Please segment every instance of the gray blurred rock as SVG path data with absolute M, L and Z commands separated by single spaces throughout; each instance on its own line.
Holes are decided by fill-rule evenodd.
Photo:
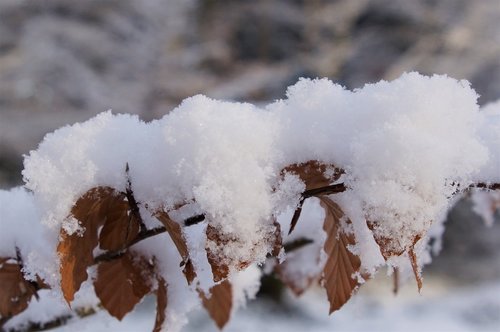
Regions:
M 300 76 L 316 77 L 327 76 L 352 89 L 381 79 L 393 79 L 405 71 L 416 70 L 426 73 L 446 73 L 453 77 L 469 79 L 481 95 L 480 103 L 500 98 L 500 6 L 497 0 L 468 1 L 462 0 L 405 0 L 401 1 L 379 0 L 243 1 L 197 0 L 83 0 L 76 2 L 57 0 L 20 1 L 16 0 L 0 0 L 0 187 L 7 187 L 20 182 L 21 155 L 36 147 L 44 134 L 66 124 L 87 119 L 99 112 L 112 109 L 116 112 L 138 113 L 145 119 L 160 117 L 178 104 L 183 98 L 199 93 L 219 98 L 261 102 L 283 97 L 286 88 Z
M 469 283 L 473 282 L 496 281 L 500 276 L 500 219 L 498 218 L 492 226 L 486 226 L 482 219 L 472 211 L 471 200 L 465 199 L 454 207 L 450 212 L 446 224 L 446 230 L 443 237 L 443 249 L 438 256 L 434 257 L 431 265 L 425 270 L 427 271 L 441 274 L 460 282 L 464 282 Z

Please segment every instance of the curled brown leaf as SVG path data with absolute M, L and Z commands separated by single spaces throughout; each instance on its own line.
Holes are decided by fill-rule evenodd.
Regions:
M 100 205 L 103 198 L 113 194 L 114 189 L 106 187 L 99 187 L 90 190 L 77 200 L 71 211 L 72 216 L 77 220 L 83 228 L 83 232 L 79 233 L 67 234 L 65 230 L 61 228 L 60 235 L 60 239 L 57 249 L 60 259 L 61 286 L 64 297 L 68 304 L 74 299 L 74 295 L 79 289 L 82 283 L 88 279 L 87 269 L 93 262 L 93 251 L 98 243 L 98 229 L 105 223 L 105 216 L 101 215 L 101 210 Z
M 408 254 L 414 275 L 417 283 L 418 291 L 420 292 L 422 288 L 423 284 L 420 268 L 418 264 L 417 257 L 414 248 L 415 248 L 415 244 L 419 241 L 420 237 L 417 237 L 412 245 L 408 250 Z
M 126 194 L 117 191 L 109 187 L 97 187 L 88 191 L 77 200 L 71 211 L 71 217 L 75 218 L 83 230 L 69 235 L 61 228 L 59 243 L 57 249 L 60 259 L 61 285 L 64 297 L 69 304 L 74 299 L 74 295 L 79 289 L 81 284 L 88 279 L 87 268 L 94 264 L 93 250 L 99 245 L 103 250 L 118 251 L 125 248 L 134 241 L 139 233 L 141 223 L 140 216 L 134 213 Z
M 231 315 L 233 303 L 232 286 L 228 280 L 224 280 L 224 281 L 210 288 L 210 296 L 208 297 L 201 291 L 199 291 L 200 297 L 202 300 L 203 305 L 213 320 L 220 329 L 224 327 L 229 320 Z
M 128 252 L 119 258 L 111 261 L 99 263 L 97 271 L 97 277 L 94 283 L 94 287 L 96 294 L 100 300 L 103 307 L 113 316 L 120 320 L 138 304 L 146 294 L 150 293 L 151 287 L 150 279 L 154 274 L 153 266 L 145 259 L 140 256 L 133 256 L 133 253 Z
M 350 298 L 355 290 L 360 286 L 356 276 L 360 271 L 361 262 L 359 257 L 354 254 L 349 250 L 349 246 L 355 245 L 356 241 L 354 235 L 349 233 L 342 228 L 341 222 L 344 217 L 347 224 L 351 221 L 346 217 L 340 207 L 328 197 L 320 197 L 321 205 L 325 210 L 325 219 L 323 227 L 327 235 L 324 248 L 327 258 L 323 272 L 323 285 L 326 289 L 330 305 L 330 313 L 342 307 Z
M 191 284 L 194 279 L 196 275 L 193 265 L 189 256 L 189 251 L 187 245 L 186 240 L 182 232 L 180 225 L 169 217 L 168 213 L 164 211 L 159 211 L 154 214 L 157 219 L 165 226 L 167 232 L 171 238 L 183 260 L 182 264 L 184 267 L 183 272 L 189 284 Z
M 158 279 L 158 288 L 156 292 L 157 298 L 157 309 L 155 321 L 155 325 L 152 332 L 160 332 L 164 324 L 166 317 L 165 313 L 167 306 L 168 302 L 167 285 L 166 281 L 160 276 Z

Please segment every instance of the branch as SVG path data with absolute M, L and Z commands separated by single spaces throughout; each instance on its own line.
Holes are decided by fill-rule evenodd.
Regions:
M 301 198 L 292 218 L 289 232 L 287 233 L 290 235 L 294 229 L 300 217 L 302 211 L 302 207 L 304 202 L 307 198 L 344 192 L 348 188 L 342 183 L 338 183 L 340 184 L 335 184 L 323 187 L 307 190 L 302 193 Z
M 288 253 L 299 249 L 314 242 L 312 239 L 306 238 L 299 238 L 291 242 L 284 244 L 284 246 L 283 246 L 286 253 Z
M 300 217 L 302 211 L 302 207 L 306 197 L 302 196 L 293 215 L 290 225 L 290 229 L 289 230 L 288 235 L 290 235 L 294 229 Z
M 129 248 L 139 242 L 167 231 L 165 227 L 163 226 L 151 229 L 146 229 L 144 226 L 134 240 L 133 240 L 123 249 L 115 251 L 108 251 L 99 255 L 94 258 L 94 265 L 104 261 L 110 261 L 119 258 L 124 255 Z M 291 227 L 289 234 L 293 229 L 300 216 L 300 210 L 305 199 L 315 196 L 332 194 L 342 192 L 346 190 L 345 184 L 341 183 L 304 191 L 302 195 L 301 202 L 294 215 L 295 222 L 294 222 Z M 126 194 L 130 204 L 131 212 L 133 213 L 137 213 L 138 219 L 142 222 L 137 202 L 134 197 L 130 185 L 131 185 L 129 180 Z M 201 214 L 187 218 L 182 223 L 187 227 L 197 224 L 205 220 L 205 215 Z M 126 170 L 128 174 L 128 163 Z
M 133 193 L 131 181 L 129 173 L 129 165 L 130 164 L 126 163 L 126 169 L 127 185 L 125 194 L 127 198 L 129 205 L 131 213 L 138 221 L 140 226 L 140 229 L 141 233 L 147 231 L 147 229 L 142 219 L 137 201 L 136 200 Z
M 500 183 L 478 183 L 470 186 L 469 188 L 477 188 L 489 190 L 500 190 Z
M 184 221 L 184 225 L 187 226 L 191 226 L 199 223 L 205 220 L 205 215 L 201 214 L 199 215 L 193 216 L 188 218 L 185 220 Z
M 104 261 L 109 261 L 120 257 L 124 255 L 127 249 L 136 244 L 146 239 L 157 235 L 166 232 L 166 228 L 162 226 L 159 227 L 140 232 L 135 239 L 128 244 L 125 248 L 117 251 L 108 251 L 95 257 L 94 260 L 94 264 Z
M 303 192 L 302 197 L 304 198 L 308 198 L 321 195 L 326 195 L 344 192 L 344 191 L 348 190 L 344 183 L 338 183 L 340 184 L 335 184 L 323 187 L 307 190 Z

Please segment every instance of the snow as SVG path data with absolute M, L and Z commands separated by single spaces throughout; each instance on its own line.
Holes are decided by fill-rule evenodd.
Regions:
M 488 226 L 492 226 L 494 222 L 495 218 L 495 214 L 498 209 L 500 209 L 500 193 L 496 191 L 491 192 L 480 190 L 473 190 L 471 197 L 473 204 L 473 211 L 477 213 L 483 219 L 484 223 Z
M 482 167 L 479 173 L 480 174 L 479 181 L 488 182 L 500 182 L 500 175 L 498 170 L 500 169 L 500 154 L 497 152 L 500 151 L 500 99 L 496 102 L 487 104 L 481 108 L 482 124 L 480 134 L 483 142 L 489 149 L 492 153 L 490 154 L 488 163 Z
M 17 258 L 16 248 L 19 248 L 19 253 L 23 263 L 24 272 L 28 279 L 32 280 L 36 279 L 35 275 L 38 275 L 49 283 L 59 281 L 56 251 L 57 236 L 48 231 L 40 222 L 40 217 L 35 205 L 33 194 L 20 187 L 9 190 L 0 190 L 0 257 L 4 257 Z
M 229 265 L 230 279 L 236 282 L 236 302 L 241 305 L 246 297 L 254 297 L 259 273 L 253 268 L 243 271 L 240 262 L 264 263 L 273 246 L 274 218 L 280 222 L 285 243 L 301 237 L 312 237 L 316 243 L 307 250 L 316 251 L 323 247 L 324 235 L 321 230 L 322 209 L 312 198 L 304 206 L 303 215 L 294 234 L 287 236 L 289 217 L 297 206 L 304 185 L 297 176 L 280 172 L 287 166 L 314 160 L 343 169 L 345 173 L 338 181 L 348 186 L 345 192 L 331 196 L 351 221 L 357 243 L 351 250 L 361 257 L 363 271 L 373 275 L 381 265 L 398 266 L 406 276 L 411 269 L 405 254 L 385 260 L 374 238 L 390 238 L 386 249 L 394 253 L 406 252 L 414 246 L 420 265 L 430 261 L 428 241 L 442 233 L 444 216 L 455 200 L 455 194 L 477 181 L 490 182 L 500 180 L 500 124 L 497 107 L 493 105 L 480 112 L 477 103 L 477 95 L 468 82 L 437 75 L 431 77 L 410 72 L 391 82 L 383 81 L 350 91 L 326 79 L 302 79 L 287 90 L 287 98 L 262 107 L 244 103 L 218 101 L 200 95 L 186 99 L 174 110 L 160 119 L 147 123 L 134 116 L 104 112 L 85 122 L 64 127 L 46 136 L 37 149 L 25 157 L 23 174 L 28 192 L 24 188 L 0 193 L 1 215 L 0 254 L 12 255 L 16 245 L 27 246 L 20 249 L 26 257 L 26 274 L 39 274 L 55 289 L 59 288 L 58 261 L 55 251 L 61 226 L 69 233 L 80 231 L 70 211 L 78 198 L 94 187 L 107 186 L 123 192 L 129 180 L 147 227 L 161 226 L 152 216 L 158 210 L 169 211 L 180 205 L 185 206 L 171 215 L 179 223 L 184 217 L 204 213 L 205 221 L 200 225 L 183 228 L 198 276 L 197 284 L 206 291 L 213 283 L 204 249 L 207 245 Z M 156 257 L 160 273 L 168 283 L 169 301 L 166 324 L 175 332 L 188 322 L 186 314 L 199 305 L 195 287 L 187 284 L 179 266 L 182 259 L 168 235 L 164 234 L 135 245 L 133 249 L 149 257 Z M 223 244 L 207 240 L 204 234 L 207 224 L 231 240 Z M 316 263 L 297 266 L 303 276 L 321 271 L 322 258 Z M 299 263 L 306 258 L 295 254 Z M 33 232 L 20 231 L 18 225 Z M 368 229 L 367 220 L 375 226 Z

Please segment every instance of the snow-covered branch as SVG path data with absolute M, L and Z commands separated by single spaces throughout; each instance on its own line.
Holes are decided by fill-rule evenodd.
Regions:
M 262 270 L 257 266 L 275 264 L 268 268 L 298 295 L 318 280 L 326 290 L 332 311 L 339 309 L 363 283 L 385 265 L 395 269 L 401 278 L 414 274 L 421 288 L 421 267 L 430 261 L 430 239 L 440 239 L 447 210 L 468 190 L 498 192 L 500 181 L 500 108 L 490 107 L 480 112 L 475 91 L 465 82 L 442 76 L 427 77 L 411 72 L 392 82 L 379 82 L 351 92 L 327 80 L 301 80 L 287 90 L 287 98 L 258 109 L 255 105 L 218 101 L 202 96 L 191 97 L 161 119 L 146 123 L 134 116 L 103 113 L 85 122 L 65 127 L 47 135 L 38 148 L 25 158 L 25 188 L 1 192 L 0 285 L 40 281 L 70 304 L 89 294 L 119 320 L 149 293 L 158 296 L 158 311 L 155 330 L 179 331 L 188 312 L 201 303 L 221 328 L 237 307 L 256 294 Z M 23 293 L 22 302 L 15 307 L 8 299 L 13 295 L 0 287 L 1 320 L 23 312 L 31 301 L 31 293 Z M 23 258 L 22 269 L 7 257 L 16 257 L 15 247 Z M 107 290 L 111 284 L 119 288 L 120 299 Z M 488 209 L 498 206 L 488 201 Z

